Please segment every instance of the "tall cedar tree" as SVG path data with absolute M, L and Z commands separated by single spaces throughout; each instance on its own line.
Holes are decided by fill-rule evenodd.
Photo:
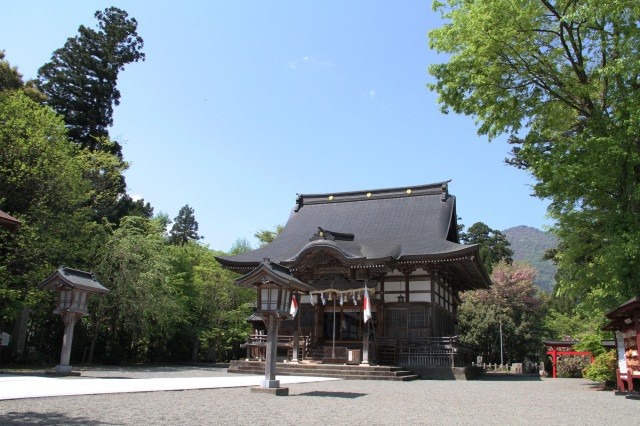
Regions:
M 511 264 L 513 260 L 512 258 L 513 254 L 510 244 L 505 235 L 501 232 L 491 228 L 482 222 L 475 223 L 465 232 L 460 232 L 460 240 L 466 244 L 479 244 L 479 249 L 480 257 L 488 273 L 491 273 L 494 265 L 501 261 Z
M 171 230 L 169 239 L 172 244 L 179 245 L 185 245 L 189 240 L 196 241 L 204 237 L 198 236 L 198 223 L 195 218 L 194 209 L 187 204 L 180 209 L 178 216 L 174 219 L 174 223 Z
M 121 147 L 117 142 L 103 146 L 99 140 L 109 137 L 107 128 L 112 125 L 113 105 L 118 105 L 121 95 L 116 85 L 119 72 L 123 70 L 125 65 L 146 58 L 142 52 L 143 40 L 137 33 L 137 21 L 133 18 L 129 18 L 127 12 L 115 7 L 109 7 L 102 12 L 98 10 L 94 15 L 98 22 L 98 31 L 81 25 L 78 30 L 79 35 L 68 39 L 63 47 L 55 51 L 50 62 L 40 68 L 38 73 L 39 87 L 48 96 L 47 103 L 63 116 L 68 127 L 70 139 L 81 146 L 94 150 L 105 150 L 122 158 Z

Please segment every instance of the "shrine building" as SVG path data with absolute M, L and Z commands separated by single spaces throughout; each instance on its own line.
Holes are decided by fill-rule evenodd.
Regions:
M 221 256 L 217 259 L 224 267 L 246 275 L 266 261 L 284 269 L 294 278 L 310 286 L 311 290 L 300 295 L 299 312 L 295 319 L 283 321 L 279 334 L 304 336 L 308 343 L 306 357 L 313 353 L 329 362 L 343 357 L 348 349 L 361 349 L 368 339 L 368 357 L 372 363 L 405 366 L 449 367 L 470 365 L 473 360 L 471 350 L 457 341 L 457 312 L 460 291 L 489 288 L 490 280 L 480 258 L 478 245 L 460 245 L 457 223 L 456 198 L 448 192 L 448 181 L 418 186 L 338 193 L 298 195 L 292 212 L 280 234 L 269 244 L 255 250 L 233 256 Z M 365 322 L 363 316 L 363 300 L 365 288 L 369 294 L 372 320 Z

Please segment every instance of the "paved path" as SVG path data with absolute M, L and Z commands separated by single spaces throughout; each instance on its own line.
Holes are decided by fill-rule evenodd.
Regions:
M 0 400 L 0 425 L 181 425 L 324 425 L 515 425 L 638 425 L 640 401 L 626 399 L 609 391 L 598 391 L 588 380 L 513 377 L 488 377 L 475 381 L 429 381 L 395 382 L 364 380 L 338 380 L 287 384 L 291 395 L 284 397 L 253 393 L 246 387 L 193 389 L 189 390 L 83 395 Z M 202 378 L 208 384 L 247 379 L 252 376 L 232 375 L 222 368 L 182 367 L 151 367 L 147 368 L 102 368 L 82 369 L 83 378 L 56 379 L 72 383 L 100 380 L 103 386 L 114 380 L 143 383 L 157 378 L 170 383 L 175 379 Z M 34 388 L 48 382 L 41 378 L 31 381 Z M 0 382 L 0 390 L 19 382 Z M 287 378 L 278 376 L 284 382 Z M 196 383 L 201 380 L 186 381 Z
M 145 378 L 89 378 L 85 379 L 68 377 L 64 378 L 55 378 L 24 376 L 6 376 L 0 375 L 0 400 L 61 396 L 143 392 L 187 390 L 257 386 L 265 376 L 246 375 L 237 375 L 230 377 L 189 377 Z M 337 380 L 333 378 L 292 376 L 280 376 L 281 387 L 291 384 Z

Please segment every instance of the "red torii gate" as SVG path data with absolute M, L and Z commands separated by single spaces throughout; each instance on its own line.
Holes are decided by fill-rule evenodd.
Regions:
M 558 348 L 571 348 L 581 342 L 574 340 L 569 340 L 565 341 L 559 340 L 544 340 L 543 343 L 550 349 L 546 353 L 551 356 L 552 360 L 552 377 L 557 379 L 557 356 L 590 356 L 591 362 L 593 362 L 594 358 L 591 352 L 585 351 L 563 350 L 558 350 Z

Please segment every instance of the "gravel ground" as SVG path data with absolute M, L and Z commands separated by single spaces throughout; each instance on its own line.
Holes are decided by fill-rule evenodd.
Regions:
M 615 396 L 612 391 L 598 391 L 585 379 L 541 379 L 528 377 L 498 376 L 475 381 L 424 381 L 402 382 L 376 381 L 333 381 L 290 385 L 289 397 L 252 393 L 246 388 L 240 388 L 76 396 L 0 401 L 0 425 L 46 424 L 51 425 L 193 425 L 212 424 L 237 425 L 352 424 L 384 425 L 393 424 L 480 424 L 511 425 L 534 424 L 589 425 L 636 425 L 640 409 L 640 401 Z M 82 377 L 105 378 L 199 377 L 229 375 L 224 368 L 182 367 L 150 367 L 146 368 L 102 368 L 82 369 Z

